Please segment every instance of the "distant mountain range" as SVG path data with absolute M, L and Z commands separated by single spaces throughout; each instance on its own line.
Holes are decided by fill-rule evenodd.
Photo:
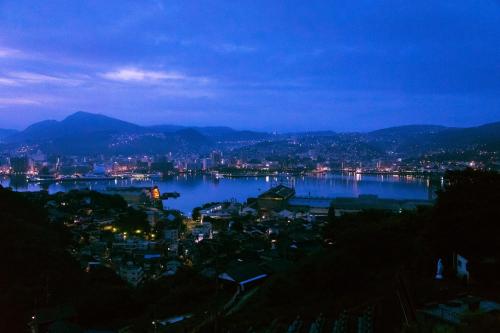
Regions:
M 102 153 L 107 154 L 120 154 L 184 152 L 200 152 L 207 151 L 227 142 L 235 142 L 260 140 L 270 137 L 268 133 L 248 131 L 240 131 L 225 127 L 187 127 L 172 125 L 141 126 L 106 116 L 84 112 L 77 112 L 60 121 L 48 120 L 36 123 L 19 132 L 8 130 L 0 130 L 0 139 L 9 146 L 13 146 L 21 144 L 38 145 L 44 152 L 74 155 Z
M 254 151 L 257 155 L 261 149 L 276 154 L 280 152 L 280 143 L 292 139 L 296 139 L 305 144 L 301 148 L 314 147 L 315 142 L 327 145 L 322 150 L 330 148 L 338 152 L 348 149 L 353 154 L 360 153 L 367 156 L 374 156 L 378 154 L 397 154 L 405 157 L 440 152 L 451 149 L 460 150 L 483 149 L 500 150 L 500 122 L 492 123 L 476 127 L 464 128 L 455 128 L 433 125 L 412 125 L 387 128 L 366 133 L 338 133 L 327 131 L 292 133 L 277 135 L 264 132 L 237 130 L 227 127 L 189 127 L 173 125 L 142 126 L 102 115 L 83 112 L 77 112 L 60 121 L 48 120 L 36 123 L 22 131 L 6 130 L 0 129 L 0 141 L 7 149 L 22 145 L 33 145 L 48 153 L 75 155 L 100 153 L 104 154 L 179 153 L 202 153 L 214 149 L 236 149 L 244 147 L 251 147 L 246 151 Z
M 500 149 L 500 122 L 496 122 L 480 126 L 467 128 L 454 128 L 432 125 L 414 125 L 395 127 L 374 131 L 366 134 L 365 139 L 373 145 L 388 152 L 394 152 L 412 156 L 452 150 L 465 150 L 483 149 L 493 151 Z

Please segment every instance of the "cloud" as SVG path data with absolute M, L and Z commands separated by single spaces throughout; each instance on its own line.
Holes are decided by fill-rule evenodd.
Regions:
M 179 47 L 198 49 L 201 48 L 206 49 L 213 52 L 227 54 L 232 54 L 230 53 L 239 54 L 252 53 L 258 51 L 257 47 L 249 45 L 227 42 L 211 41 L 195 39 L 185 39 L 177 38 L 171 35 L 160 34 L 149 38 L 153 41 L 155 45 L 164 44 L 170 44 Z
M 19 50 L 18 50 L 10 48 L 0 47 L 0 58 L 15 58 L 20 57 L 24 54 Z
M 8 97 L 9 98 L 4 98 L 0 97 L 0 108 L 4 107 L 13 106 L 34 105 L 38 105 L 42 104 L 41 101 L 35 100 L 36 99 L 24 98 L 15 98 L 17 97 L 12 98 Z
M 0 95 L 0 109 L 13 109 L 36 110 L 42 108 L 58 106 L 65 105 L 69 105 L 75 101 L 65 98 L 49 93 L 33 93 L 24 91 L 7 93 L 8 92 L 1 91 L 3 94 Z M 5 111 L 0 112 L 1 113 Z
M 211 81 L 209 78 L 203 77 L 189 76 L 180 72 L 172 71 L 168 72 L 166 71 L 161 71 L 147 70 L 134 67 L 124 67 L 113 71 L 102 73 L 99 76 L 108 80 L 122 82 L 143 83 L 156 84 L 186 82 L 195 82 L 201 84 L 205 84 Z
M 0 85 L 18 86 L 38 84 L 47 84 L 63 86 L 77 86 L 83 83 L 84 76 L 73 76 L 63 75 L 65 76 L 43 74 L 31 72 L 10 72 L 4 76 L 0 76 Z
M 176 72 L 152 71 L 139 69 L 137 68 L 130 67 L 126 68 L 122 68 L 117 70 L 104 73 L 101 74 L 102 77 L 110 80 L 117 81 L 123 81 L 150 82 L 166 80 L 184 80 L 187 78 L 184 75 Z
M 97 76 L 109 81 L 127 84 L 126 89 L 133 87 L 134 91 L 141 87 L 147 87 L 147 92 L 151 98 L 160 97 L 180 97 L 189 98 L 212 97 L 215 95 L 215 80 L 211 78 L 200 76 L 192 76 L 176 71 L 171 71 L 151 70 L 134 67 L 122 67 L 115 70 L 98 74 Z
M 231 43 L 224 43 L 220 44 L 212 45 L 212 48 L 216 51 L 222 53 L 251 53 L 256 51 L 256 48 L 252 47 L 253 46 L 235 44 Z
M 0 87 L 1 85 L 8 86 L 18 86 L 19 84 L 20 83 L 16 80 L 11 78 L 4 77 L 0 77 Z

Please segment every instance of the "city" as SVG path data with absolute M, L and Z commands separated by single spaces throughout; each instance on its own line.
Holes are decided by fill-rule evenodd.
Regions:
M 0 332 L 59 333 L 236 333 L 467 333 L 500 331 L 500 106 L 498 58 L 500 6 L 492 0 L 476 4 L 461 1 L 451 4 L 323 1 L 301 2 L 186 2 L 155 0 L 70 3 L 58 1 L 6 1 L 0 4 L 0 250 Z

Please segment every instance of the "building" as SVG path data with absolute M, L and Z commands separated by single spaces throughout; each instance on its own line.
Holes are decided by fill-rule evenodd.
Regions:
M 126 281 L 133 286 L 136 287 L 143 281 L 144 277 L 144 272 L 141 266 L 136 265 L 130 261 L 129 260 L 126 264 L 121 266 L 119 270 L 119 274 L 122 279 Z
M 333 205 L 336 215 L 340 216 L 347 213 L 357 213 L 366 210 L 385 210 L 395 212 L 400 212 L 404 210 L 415 210 L 419 206 L 428 206 L 433 204 L 433 201 L 421 200 L 403 200 L 379 198 L 377 195 L 360 195 L 357 197 L 342 197 L 332 198 L 310 197 L 294 197 L 289 200 L 289 209 L 296 211 L 307 211 L 311 214 L 318 216 L 327 216 L 329 207 Z
M 234 215 L 238 215 L 241 209 L 242 205 L 236 202 L 226 202 L 222 203 L 218 203 L 205 208 L 200 210 L 199 212 L 201 216 L 203 222 L 203 218 L 208 217 L 216 219 L 229 219 Z
M 154 247 L 157 243 L 153 241 L 149 241 L 138 238 L 130 238 L 130 239 L 115 241 L 112 243 L 112 247 L 113 251 L 120 251 L 124 252 L 131 253 L 135 251 L 145 251 L 150 249 Z M 117 237 L 119 236 L 114 236 Z
M 204 223 L 198 225 L 191 230 L 191 232 L 195 240 L 195 242 L 199 242 L 203 240 L 204 239 L 212 239 L 213 235 L 213 231 L 212 224 L 208 222 L 204 222 Z
M 213 165 L 212 161 L 213 160 L 209 158 L 205 158 L 203 159 L 202 160 L 202 170 L 205 171 L 211 169 Z
M 258 264 L 254 263 L 234 263 L 228 266 L 224 272 L 219 275 L 220 280 L 228 282 L 232 284 L 236 284 L 238 288 L 242 291 L 251 286 L 264 279 L 268 276 L 264 271 Z
M 161 217 L 162 213 L 159 209 L 151 207 L 148 208 L 143 211 L 146 213 L 146 214 L 149 225 L 153 227 L 154 226 L 157 224 Z
M 500 303 L 471 296 L 466 296 L 440 303 L 433 303 L 418 311 L 417 315 L 418 319 L 424 322 L 429 322 L 433 321 L 438 322 L 444 322 L 453 325 L 458 325 L 462 323 L 463 315 L 469 313 L 483 314 L 483 315 L 491 313 L 498 314 L 500 311 Z
M 257 198 L 257 205 L 260 210 L 265 212 L 274 211 L 280 211 L 288 207 L 288 202 L 295 194 L 295 189 L 282 185 L 278 185 L 263 193 Z
M 165 270 L 162 275 L 165 276 L 171 276 L 175 275 L 180 267 L 182 267 L 182 263 L 180 261 L 176 260 L 171 260 L 167 262 L 165 266 Z
M 163 232 L 163 237 L 165 240 L 167 246 L 168 252 L 168 254 L 172 256 L 176 256 L 178 254 L 179 242 L 179 233 L 178 228 L 165 228 Z
M 210 154 L 210 158 L 212 162 L 213 166 L 217 166 L 223 163 L 223 157 L 222 152 L 218 151 L 214 151 Z
M 252 216 L 256 216 L 257 214 L 257 210 L 250 207 L 243 207 L 245 208 L 241 209 L 240 214 L 242 216 L 248 216 L 248 215 Z
M 163 230 L 164 238 L 167 242 L 174 242 L 178 241 L 179 237 L 179 233 L 177 228 L 167 228 Z
M 294 197 L 289 200 L 289 209 L 293 211 L 309 212 L 311 214 L 317 216 L 328 216 L 328 211 L 333 202 L 333 198 L 309 197 Z

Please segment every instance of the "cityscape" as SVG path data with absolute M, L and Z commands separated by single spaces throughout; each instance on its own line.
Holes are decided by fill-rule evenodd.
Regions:
M 0 271 L 0 331 L 40 333 L 146 332 L 283 333 L 459 333 L 500 332 L 500 98 L 498 60 L 500 5 L 492 0 L 473 5 L 461 0 L 453 4 L 395 4 L 382 1 L 361 4 L 321 1 L 306 3 L 130 1 L 97 4 L 26 1 L 0 3 L 0 90 L 0 232 L 3 267 Z

